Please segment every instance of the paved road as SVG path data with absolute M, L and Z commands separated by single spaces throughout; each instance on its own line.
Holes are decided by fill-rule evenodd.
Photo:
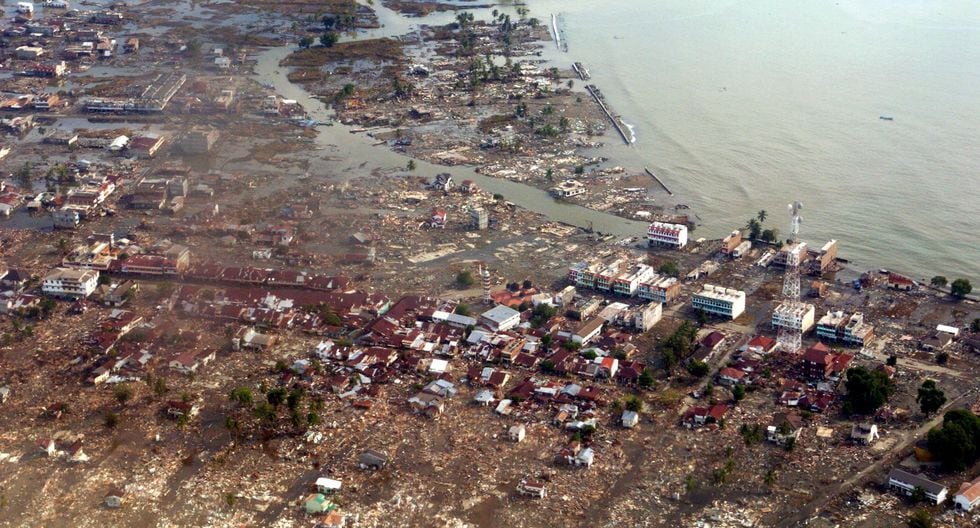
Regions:
M 828 503 L 857 485 L 862 483 L 866 478 L 878 472 L 887 464 L 893 463 L 898 453 L 900 453 L 934 427 L 942 422 L 944 412 L 968 397 L 976 393 L 976 389 L 971 389 L 948 403 L 936 416 L 913 431 L 908 431 L 901 433 L 902 437 L 891 449 L 891 455 L 887 456 L 863 469 L 838 485 L 818 494 L 817 497 L 799 509 L 795 514 L 785 518 L 777 524 L 777 528 L 789 528 L 806 525 L 807 521 Z

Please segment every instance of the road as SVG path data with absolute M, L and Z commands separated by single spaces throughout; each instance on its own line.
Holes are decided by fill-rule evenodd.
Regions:
M 777 528 L 790 528 L 798 526 L 803 526 L 822 508 L 828 503 L 862 482 L 870 475 L 877 473 L 887 464 L 893 463 L 897 455 L 903 451 L 934 427 L 942 422 L 945 411 L 976 393 L 976 389 L 971 389 L 951 401 L 935 416 L 915 430 L 902 433 L 902 437 L 891 450 L 891 454 L 870 465 L 836 486 L 821 493 L 817 494 L 816 498 L 800 508 L 795 514 L 785 518 L 777 524 Z

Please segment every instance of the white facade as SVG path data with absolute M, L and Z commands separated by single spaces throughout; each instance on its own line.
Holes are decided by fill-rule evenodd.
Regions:
M 705 284 L 702 291 L 694 295 L 692 299 L 692 307 L 696 310 L 703 310 L 704 312 L 729 318 L 734 319 L 741 315 L 745 310 L 746 295 L 743 291 Z
M 963 511 L 970 512 L 980 504 L 980 477 L 971 482 L 963 483 L 954 498 L 955 506 Z
M 505 331 L 515 327 L 520 324 L 520 313 L 517 311 L 506 306 L 499 305 L 481 314 L 480 318 L 481 322 L 496 331 Z
M 42 290 L 45 294 L 62 297 L 85 298 L 92 294 L 98 286 L 99 272 L 94 270 L 85 270 L 62 268 L 58 268 L 43 278 Z
M 642 332 L 648 331 L 661 320 L 662 316 L 663 305 L 659 302 L 652 302 L 637 311 L 634 318 L 634 326 Z
M 649 246 L 667 246 L 681 248 L 687 245 L 688 239 L 688 229 L 686 225 L 660 222 L 653 222 L 648 229 L 648 242 Z
M 815 307 L 811 304 L 802 304 L 795 306 L 783 303 L 776 307 L 772 315 L 771 323 L 774 328 L 784 328 L 805 333 L 809 331 L 815 324 Z

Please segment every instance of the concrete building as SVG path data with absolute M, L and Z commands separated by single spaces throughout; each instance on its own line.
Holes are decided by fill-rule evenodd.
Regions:
M 733 252 L 742 242 L 741 232 L 737 230 L 734 231 L 723 239 L 720 251 L 722 255 L 730 256 Z
M 686 246 L 688 239 L 688 229 L 686 225 L 660 222 L 652 222 L 648 229 L 648 243 L 649 247 L 664 246 L 679 248 Z
M 907 496 L 912 496 L 916 489 L 921 489 L 925 495 L 933 504 L 938 505 L 945 501 L 949 490 L 944 486 L 928 479 L 921 475 L 912 474 L 897 468 L 893 468 L 888 475 L 888 487 Z
M 642 332 L 648 331 L 662 319 L 663 304 L 659 302 L 652 302 L 637 310 L 634 316 L 634 326 Z
M 813 327 L 815 323 L 815 307 L 811 304 L 799 304 L 795 306 L 784 303 L 777 306 L 772 315 L 771 323 L 773 328 L 785 328 L 803 333 L 809 332 Z
M 821 339 L 852 346 L 865 346 L 871 343 L 874 337 L 874 326 L 864 322 L 864 315 L 859 312 L 849 315 L 842 311 L 830 311 L 818 321 L 816 328 L 816 334 Z
M 836 259 L 838 251 L 838 242 L 835 240 L 830 240 L 821 248 L 816 259 L 811 263 L 811 274 L 818 275 L 829 269 Z
M 95 270 L 58 268 L 43 278 L 42 290 L 45 294 L 58 297 L 73 298 L 85 298 L 92 294 L 98 286 L 99 272 Z
M 716 315 L 732 319 L 736 318 L 744 312 L 745 308 L 746 295 L 743 291 L 707 284 L 705 284 L 702 291 L 694 295 L 692 299 L 692 307 L 696 310 L 702 310 L 707 313 Z
M 807 244 L 804 242 L 798 242 L 793 244 L 784 244 L 775 256 L 772 262 L 772 265 L 779 267 L 785 268 L 792 257 L 799 266 L 805 259 L 807 254 Z
M 734 259 L 738 259 L 742 257 L 750 251 L 752 246 L 751 241 L 747 240 L 743 240 L 731 253 L 730 256 Z
M 612 280 L 612 289 L 615 294 L 626 296 L 633 296 L 636 294 L 639 284 L 649 280 L 656 276 L 656 273 L 652 267 L 644 264 L 637 264 L 636 266 L 621 273 Z
M 217 130 L 208 128 L 194 128 L 185 134 L 180 141 L 180 149 L 186 154 L 197 155 L 209 153 L 220 137 L 220 133 Z
M 980 477 L 979 477 L 970 482 L 967 482 L 961 485 L 954 499 L 956 508 L 968 512 L 970 512 L 980 504 Z
M 605 320 L 601 318 L 595 318 L 586 323 L 576 332 L 572 336 L 572 341 L 581 345 L 584 346 L 600 335 L 604 324 Z
M 484 230 L 488 228 L 489 224 L 489 216 L 486 210 L 481 207 L 472 207 L 469 209 L 470 221 L 470 227 L 477 230 Z
M 564 180 L 556 186 L 550 189 L 550 193 L 557 198 L 567 198 L 583 194 L 586 192 L 584 185 L 575 180 Z
M 480 315 L 480 323 L 496 331 L 505 331 L 520 325 L 520 312 L 503 305 L 498 305 Z
M 639 284 L 637 290 L 637 296 L 642 299 L 659 302 L 663 304 L 667 304 L 679 296 L 681 285 L 679 281 L 675 278 L 656 275 L 649 280 Z

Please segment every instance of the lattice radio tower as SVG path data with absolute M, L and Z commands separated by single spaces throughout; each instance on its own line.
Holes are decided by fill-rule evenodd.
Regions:
M 790 242 L 793 246 L 794 251 L 790 251 L 786 263 L 782 295 L 783 299 L 783 305 L 792 311 L 802 310 L 803 306 L 800 300 L 800 277 L 799 273 L 800 255 L 795 246 L 798 240 L 802 218 L 800 214 L 803 203 L 797 201 L 787 206 L 791 219 Z M 779 350 L 790 353 L 798 353 L 802 347 L 802 329 L 791 328 L 784 324 L 779 328 L 777 339 Z

